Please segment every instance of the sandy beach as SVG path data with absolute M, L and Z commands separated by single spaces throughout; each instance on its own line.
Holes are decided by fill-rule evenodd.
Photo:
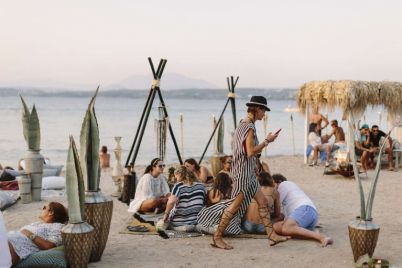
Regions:
M 164 240 L 158 236 L 118 234 L 120 230 L 125 227 L 132 216 L 128 213 L 126 205 L 114 199 L 114 209 L 109 239 L 101 261 L 97 263 L 90 263 L 89 267 L 226 267 L 354 267 L 353 256 L 349 241 L 347 226 L 349 221 L 353 220 L 359 213 L 359 197 L 355 180 L 344 178 L 338 175 L 323 175 L 324 166 L 312 167 L 304 166 L 302 156 L 279 156 L 266 159 L 272 172 L 284 174 L 288 179 L 297 183 L 311 198 L 317 207 L 320 217 L 319 223 L 320 231 L 334 238 L 334 244 L 323 249 L 316 241 L 291 240 L 270 248 L 266 239 L 248 239 L 228 238 L 227 241 L 234 246 L 234 250 L 228 251 L 216 249 L 210 246 L 211 237 L 206 236 L 182 239 L 174 239 Z M 402 188 L 401 179 L 402 170 L 390 172 L 383 168 L 377 188 L 373 211 L 374 222 L 380 226 L 380 233 L 374 257 L 388 259 L 393 267 L 402 267 L 401 243 L 402 235 L 402 209 L 400 205 Z M 48 200 L 23 205 L 19 202 L 5 211 L 4 216 L 7 230 L 17 229 L 36 220 L 41 208 Z M 103 192 L 110 194 L 113 190 L 113 185 L 109 171 L 102 173 L 101 186 Z M 370 179 L 363 180 L 366 191 L 370 184 Z M 51 198 L 66 204 L 65 198 Z M 143 167 L 139 167 L 138 174 L 142 174 Z M 369 171 L 369 178 L 373 178 L 373 171 Z

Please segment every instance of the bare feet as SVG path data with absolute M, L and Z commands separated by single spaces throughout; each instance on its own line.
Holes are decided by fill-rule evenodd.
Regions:
M 222 249 L 229 250 L 233 249 L 233 247 L 227 244 L 223 241 L 221 237 L 215 238 L 214 236 L 213 240 L 213 244 L 211 244 L 211 246 Z
M 329 245 L 333 244 L 333 239 L 330 237 L 324 237 L 320 240 L 321 242 L 321 246 L 323 247 L 327 247 L 325 246 Z
M 388 171 L 394 171 L 394 168 L 391 166 L 389 166 L 388 169 Z
M 290 236 L 283 236 L 276 234 L 278 233 L 273 232 L 269 235 L 268 240 L 269 238 L 269 244 L 270 246 L 274 246 L 279 243 L 284 242 L 291 238 Z

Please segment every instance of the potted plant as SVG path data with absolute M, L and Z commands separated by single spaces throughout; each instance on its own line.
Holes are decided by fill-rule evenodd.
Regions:
M 224 147 L 224 121 L 223 117 L 222 117 L 218 127 L 214 147 L 214 153 L 211 157 L 210 162 L 211 160 L 211 169 L 214 176 L 216 176 L 221 169 L 222 171 L 223 165 L 222 167 L 221 157 L 225 155 L 223 151 Z M 214 121 L 214 125 L 216 125 L 215 119 Z
M 67 159 L 66 172 L 66 187 L 69 215 L 69 222 L 66 226 L 62 228 L 62 236 L 66 257 L 71 267 L 78 268 L 83 267 L 87 267 L 90 258 L 94 237 L 94 229 L 91 225 L 84 221 L 85 217 L 84 202 L 85 197 L 83 176 L 81 168 L 78 154 L 74 140 L 72 136 L 70 136 L 70 142 Z
M 41 201 L 42 181 L 44 158 L 40 153 L 40 127 L 39 120 L 35 105 L 34 104 L 31 113 L 22 96 L 20 94 L 20 98 L 22 103 L 22 120 L 23 132 L 24 138 L 27 143 L 28 147 L 28 151 L 24 157 L 25 163 L 25 169 L 27 174 L 31 179 L 31 185 L 32 201 Z
M 99 186 L 101 171 L 99 159 L 99 146 L 100 142 L 98 125 L 94 106 L 99 87 L 98 87 L 88 106 L 83 122 L 80 134 L 80 157 L 84 180 L 86 188 L 85 195 L 85 207 L 86 221 L 95 228 L 94 241 L 91 254 L 90 261 L 95 262 L 100 260 L 107 242 L 110 227 L 113 208 L 113 201 L 111 197 L 105 195 L 100 191 Z
M 348 141 L 351 152 L 350 154 L 353 166 L 354 175 L 358 186 L 360 197 L 360 216 L 355 220 L 349 223 L 348 227 L 350 240 L 355 262 L 362 256 L 366 254 L 371 258 L 373 255 L 377 242 L 380 229 L 379 226 L 374 223 L 372 217 L 372 210 L 376 187 L 378 181 L 381 168 L 381 158 L 384 147 L 393 128 L 389 132 L 380 147 L 376 167 L 374 173 L 374 178 L 372 181 L 366 203 L 365 196 L 356 161 L 354 141 L 354 132 L 353 134 L 354 124 L 353 116 L 351 113 L 351 120 L 349 120 L 349 126 Z

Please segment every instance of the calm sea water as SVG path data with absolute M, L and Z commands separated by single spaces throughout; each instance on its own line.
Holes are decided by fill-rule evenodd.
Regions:
M 30 96 L 25 99 L 30 108 L 34 102 L 39 114 L 41 129 L 41 154 L 51 159 L 52 164 L 65 164 L 70 133 L 79 144 L 79 134 L 83 118 L 89 101 L 88 97 L 50 97 Z M 218 117 L 222 111 L 226 100 L 169 99 L 165 98 L 172 127 L 179 146 L 181 142 L 179 114 L 183 113 L 184 123 L 183 142 L 184 152 L 183 159 L 191 157 L 200 157 L 212 132 L 212 115 Z M 101 144 L 108 147 L 114 161 L 113 149 L 117 146 L 113 137 L 122 136 L 121 144 L 123 148 L 123 165 L 124 165 L 134 137 L 146 99 L 140 99 L 98 96 L 95 107 L 99 124 Z M 289 106 L 295 107 L 295 101 L 281 101 L 273 100 L 268 102 L 272 112 L 268 112 L 267 132 L 282 128 L 280 135 L 275 143 L 269 145 L 266 156 L 281 155 L 302 154 L 304 134 L 303 135 L 304 116 L 298 113 L 293 113 L 293 123 L 295 146 L 293 150 L 291 115 L 284 110 Z M 16 167 L 18 160 L 24 156 L 27 147 L 22 133 L 21 112 L 21 106 L 19 97 L 2 97 L 0 108 L 0 162 L 3 166 L 8 165 Z M 137 158 L 136 164 L 146 164 L 156 156 L 156 136 L 154 126 L 154 121 L 157 117 L 157 107 L 158 103 L 155 99 L 154 104 Z M 225 153 L 231 153 L 230 144 L 230 132 L 234 130 L 230 104 L 225 112 Z M 378 124 L 380 108 L 370 110 L 366 114 L 366 122 L 370 124 Z M 177 161 L 176 153 L 170 137 L 168 135 L 167 152 L 167 162 Z M 236 103 L 238 121 L 244 116 L 246 111 L 245 106 L 246 100 L 238 99 Z M 261 141 L 264 137 L 264 123 L 260 120 L 257 124 L 258 135 Z M 336 118 L 340 122 L 341 115 L 338 110 L 329 114 L 330 119 Z M 211 143 L 204 159 L 213 153 L 214 147 Z M 381 126 L 386 126 L 385 115 L 383 117 Z M 346 123 L 341 121 L 341 125 L 346 129 Z

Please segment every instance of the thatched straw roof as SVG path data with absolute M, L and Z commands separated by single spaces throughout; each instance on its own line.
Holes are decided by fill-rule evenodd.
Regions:
M 313 108 L 326 108 L 332 111 L 336 106 L 342 109 L 345 116 L 349 115 L 351 110 L 355 114 L 361 114 L 366 110 L 367 106 L 383 105 L 391 116 L 397 115 L 402 113 L 402 83 L 394 82 L 377 82 L 357 81 L 345 80 L 333 81 L 330 80 L 326 81 L 314 81 L 304 84 L 299 90 L 297 97 L 298 106 L 301 112 L 305 112 L 307 105 Z

